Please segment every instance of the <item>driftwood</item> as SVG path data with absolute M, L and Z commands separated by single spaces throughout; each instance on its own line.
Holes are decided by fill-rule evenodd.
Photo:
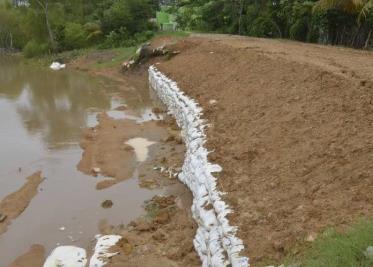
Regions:
M 127 71 L 132 69 L 139 65 L 144 63 L 148 61 L 150 59 L 156 57 L 164 56 L 171 57 L 176 55 L 180 53 L 179 51 L 174 51 L 170 49 L 165 46 L 161 46 L 157 48 L 153 49 L 151 48 L 150 43 L 149 43 L 142 45 L 136 52 L 135 56 L 133 56 L 130 60 L 123 62 L 122 67 L 122 71 Z

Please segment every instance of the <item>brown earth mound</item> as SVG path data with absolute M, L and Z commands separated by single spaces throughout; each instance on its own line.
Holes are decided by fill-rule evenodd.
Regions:
M 254 266 L 270 261 L 279 263 L 287 253 L 295 254 L 299 252 L 296 245 L 301 245 L 328 227 L 334 226 L 343 228 L 359 218 L 373 215 L 373 94 L 373 54 L 368 52 L 301 44 L 292 42 L 216 36 L 199 36 L 180 41 L 175 47 L 183 52 L 169 61 L 160 63 L 157 67 L 164 73 L 176 81 L 182 89 L 204 107 L 204 116 L 212 125 L 208 130 L 208 147 L 212 152 L 210 160 L 221 165 L 224 171 L 219 175 L 219 189 L 228 193 L 224 198 L 234 211 L 230 218 L 231 224 L 239 227 L 238 235 L 246 245 L 245 255 L 249 255 Z

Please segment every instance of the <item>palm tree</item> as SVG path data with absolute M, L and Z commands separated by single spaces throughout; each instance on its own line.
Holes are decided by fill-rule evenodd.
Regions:
M 357 15 L 358 30 L 353 39 L 351 44 L 354 45 L 357 37 L 361 30 L 368 13 L 373 7 L 373 0 L 320 0 L 316 2 L 313 11 L 324 11 L 332 9 L 336 9 L 341 10 L 349 14 Z M 372 29 L 370 29 L 367 38 L 365 42 L 365 49 L 368 45 L 372 34 Z
M 364 0 L 320 0 L 315 4 L 314 9 L 314 11 L 321 10 L 323 11 L 331 9 L 336 9 L 344 11 L 348 13 L 352 13 L 353 14 L 357 13 L 358 7 Z

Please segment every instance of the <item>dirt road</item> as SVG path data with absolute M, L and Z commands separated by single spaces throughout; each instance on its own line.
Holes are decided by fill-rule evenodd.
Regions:
M 280 264 L 286 255 L 300 253 L 299 248 L 312 241 L 317 235 L 328 227 L 335 226 L 342 229 L 361 217 L 371 216 L 373 212 L 373 130 L 373 53 L 336 47 L 329 47 L 285 41 L 214 35 L 194 35 L 179 42 L 174 47 L 182 53 L 169 61 L 158 64 L 157 68 L 177 82 L 182 90 L 199 102 L 204 109 L 204 116 L 211 125 L 208 130 L 208 148 L 213 152 L 209 159 L 223 166 L 223 171 L 219 176 L 219 189 L 228 193 L 224 198 L 234 211 L 230 216 L 231 224 L 239 227 L 238 236 L 243 239 L 246 246 L 245 255 L 250 256 L 253 267 L 271 263 Z

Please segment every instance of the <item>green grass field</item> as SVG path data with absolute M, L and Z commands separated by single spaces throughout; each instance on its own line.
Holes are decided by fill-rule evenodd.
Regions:
M 290 260 L 287 262 L 301 262 L 302 267 L 373 267 L 373 259 L 366 256 L 365 252 L 368 246 L 373 246 L 373 220 L 359 222 L 349 229 L 349 230 L 343 233 L 339 233 L 332 229 L 327 231 L 316 239 L 310 248 L 304 252 L 304 256 L 300 259 Z

